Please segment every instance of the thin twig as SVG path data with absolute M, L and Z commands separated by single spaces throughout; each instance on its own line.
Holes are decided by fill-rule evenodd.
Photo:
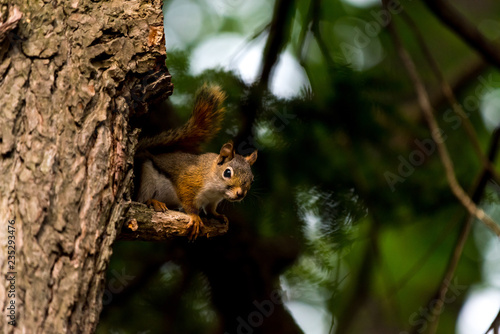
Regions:
M 311 26 L 311 30 L 317 42 L 323 56 L 326 62 L 328 67 L 330 70 L 335 68 L 335 63 L 331 56 L 327 45 L 322 36 L 319 25 L 321 16 L 321 0 L 314 0 L 311 5 L 312 21 Z
M 470 22 L 454 8 L 448 4 L 445 0 L 425 0 L 423 1 L 432 12 L 445 24 L 450 28 L 466 42 L 483 56 L 484 59 L 499 68 L 500 68 L 500 47 L 489 40 L 478 30 L 477 25 L 473 24 Z
M 439 317 L 449 285 L 455 272 L 464 247 L 469 235 L 473 221 L 473 216 L 469 214 L 469 216 L 463 225 L 456 243 L 441 284 L 436 293 L 437 299 L 436 297 L 437 303 L 433 303 L 434 306 L 430 314 L 438 314 L 433 321 L 431 321 L 428 332 L 431 334 L 436 333 L 439 322 Z M 477 184 L 474 192 L 471 197 L 474 203 L 479 203 L 489 180 L 491 179 L 492 173 L 485 167 Z M 500 134 L 500 130 L 498 127 L 494 132 L 490 144 L 488 158 L 490 162 L 494 162 L 497 157 Z M 431 306 L 431 301 L 427 304 Z
M 471 83 L 478 79 L 479 76 L 489 68 L 492 66 L 489 63 L 485 62 L 483 58 L 478 58 L 473 60 L 469 60 L 458 66 L 460 69 L 460 73 L 456 74 L 450 81 L 451 90 L 457 94 L 462 91 L 469 87 Z M 436 109 L 440 108 L 447 103 L 447 98 L 443 94 L 441 88 L 440 90 L 430 94 L 431 96 L 431 103 Z
M 443 140 L 441 131 L 435 118 L 433 112 L 429 97 L 422 81 L 417 71 L 414 63 L 406 49 L 404 47 L 396 30 L 394 29 L 393 22 L 389 22 L 388 28 L 404 66 L 413 84 L 418 98 L 418 102 L 421 109 L 427 122 L 433 139 L 436 144 L 441 162 L 445 170 L 446 177 L 452 192 L 466 209 L 480 220 L 498 236 L 500 236 L 500 226 L 494 221 L 480 208 L 472 201 L 457 181 L 452 161 Z
M 491 325 L 485 334 L 489 333 L 492 329 L 494 334 L 499 334 L 500 330 L 500 311 L 499 311 L 496 317 L 493 321 Z
M 442 309 L 444 305 L 444 300 L 450 284 L 452 281 L 454 275 L 463 251 L 463 249 L 467 240 L 472 226 L 473 216 L 469 215 L 462 229 L 458 238 L 443 278 L 442 277 L 441 283 L 437 291 L 436 297 L 432 296 L 427 304 L 431 309 L 430 314 L 436 315 L 433 320 L 430 321 L 428 333 L 431 334 L 436 333 L 440 317 L 438 316 L 442 313 Z
M 413 84 L 418 97 L 418 101 L 431 131 L 432 136 L 437 145 L 440 158 L 445 170 L 448 182 L 452 191 L 462 204 L 469 212 L 470 216 L 464 224 L 450 260 L 441 284 L 433 298 L 430 314 L 441 314 L 444 303 L 444 299 L 460 258 L 471 228 L 474 216 L 481 220 L 500 237 L 500 227 L 481 209 L 477 207 L 473 200 L 465 192 L 459 184 L 456 178 L 452 162 L 448 152 L 446 146 L 443 142 L 438 124 L 434 117 L 429 98 L 422 81 L 417 72 L 414 64 L 409 54 L 404 47 L 396 30 L 392 22 L 387 26 L 402 61 L 406 69 Z M 438 315 L 430 325 L 429 333 L 435 333 L 438 325 L 439 317 Z M 486 170 L 486 173 L 491 174 L 491 170 Z M 413 328 L 414 333 L 417 328 Z
M 433 255 L 436 253 L 436 249 L 449 237 L 458 224 L 458 217 L 453 217 L 444 227 L 439 233 L 439 234 L 428 247 L 424 254 L 415 262 L 389 291 L 389 295 L 390 297 L 394 296 L 397 292 L 404 288 L 409 281 L 416 276 L 416 275 Z M 461 211 L 460 213 L 461 217 L 463 214 Z
M 308 32 L 314 36 L 329 70 L 336 68 L 335 67 L 335 63 L 333 59 L 330 55 L 330 52 L 322 36 L 320 31 L 319 24 L 321 20 L 321 0 L 314 0 L 310 2 L 308 11 L 306 15 L 303 23 L 301 32 L 299 36 L 298 50 L 298 54 L 297 56 L 301 65 L 305 68 L 306 67 L 306 63 L 303 56 L 304 54 L 304 48 Z
M 442 243 L 446 236 L 450 234 L 450 230 L 454 224 L 455 219 L 451 219 L 447 226 L 442 231 L 440 235 L 428 249 L 426 253 L 418 260 L 391 291 L 391 295 L 396 293 L 400 289 L 413 277 L 414 277 L 419 270 L 432 254 L 437 246 Z M 482 197 L 488 183 L 491 177 L 490 171 L 483 167 L 482 172 L 478 175 L 476 184 L 472 193 L 471 198 L 474 203 L 479 203 Z M 497 128 L 494 132 L 490 140 L 488 154 L 488 159 L 491 163 L 495 162 L 498 151 L 500 136 L 500 128 Z M 466 225 L 471 223 L 469 215 L 461 225 L 461 231 L 454 248 L 454 254 L 458 251 L 458 245 L 461 244 L 460 240 L 464 238 L 465 233 L 464 232 L 470 228 Z M 448 265 L 448 270 L 451 270 L 452 266 Z M 434 295 L 438 295 L 437 291 Z M 452 255 L 452 258 L 457 255 Z
M 482 150 L 474 128 L 468 116 L 458 102 L 449 83 L 447 81 L 437 62 L 428 47 L 419 29 L 412 18 L 404 10 L 401 14 L 403 18 L 413 31 L 416 36 L 421 49 L 434 74 L 439 82 L 444 96 L 452 107 L 453 111 L 462 119 L 465 131 L 471 142 L 474 150 L 482 163 L 491 173 L 496 181 L 500 183 L 500 178 L 495 168 L 486 157 Z

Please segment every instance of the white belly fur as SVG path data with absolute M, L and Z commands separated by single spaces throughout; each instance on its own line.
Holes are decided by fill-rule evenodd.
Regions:
M 218 191 L 214 190 L 210 190 L 204 189 L 202 187 L 202 189 L 196 197 L 195 199 L 195 203 L 197 207 L 202 209 L 206 211 L 207 206 L 213 205 L 215 207 L 224 199 L 223 195 Z

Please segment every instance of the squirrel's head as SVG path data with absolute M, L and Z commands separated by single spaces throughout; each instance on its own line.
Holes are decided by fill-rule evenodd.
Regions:
M 232 142 L 228 142 L 222 146 L 217 161 L 217 169 L 220 175 L 219 176 L 225 185 L 224 194 L 224 199 L 231 201 L 241 201 L 246 195 L 254 179 L 251 167 L 257 158 L 257 150 L 256 150 L 248 156 L 244 157 L 235 153 Z

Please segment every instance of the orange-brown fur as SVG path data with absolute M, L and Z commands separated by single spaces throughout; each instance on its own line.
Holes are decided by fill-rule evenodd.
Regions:
M 219 86 L 210 86 L 204 85 L 197 93 L 195 104 L 191 117 L 182 127 L 165 131 L 153 137 L 145 138 L 141 139 L 137 147 L 137 152 L 141 152 L 158 148 L 173 147 L 177 150 L 185 152 L 191 152 L 195 153 L 199 151 L 201 144 L 207 142 L 215 136 L 220 129 L 220 124 L 224 118 L 225 109 L 221 106 L 227 95 L 221 90 Z
M 198 151 L 201 144 L 210 139 L 219 131 L 224 112 L 221 104 L 226 97 L 218 86 L 203 86 L 198 93 L 192 115 L 186 124 L 180 128 L 163 132 L 154 137 L 142 139 L 139 143 L 136 157 L 140 164 L 140 178 L 137 200 L 141 201 L 153 206 L 156 211 L 165 211 L 167 206 L 172 207 L 181 206 L 190 217 L 188 225 L 191 239 L 197 238 L 202 228 L 203 224 L 199 216 L 201 207 L 217 218 L 227 222 L 227 218 L 216 211 L 218 203 L 224 199 L 232 201 L 239 201 L 245 196 L 250 187 L 253 177 L 250 166 L 254 163 L 257 157 L 257 150 L 247 157 L 243 157 L 235 153 L 231 142 L 224 144 L 219 154 L 209 153 L 198 155 L 192 153 Z M 159 153 L 157 149 L 171 148 L 164 151 L 170 153 Z M 230 177 L 225 176 L 228 170 Z

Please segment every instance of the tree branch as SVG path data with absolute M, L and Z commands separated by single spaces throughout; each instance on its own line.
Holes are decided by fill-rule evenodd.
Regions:
M 189 217 L 187 214 L 170 210 L 166 212 L 156 212 L 145 205 L 145 204 L 134 202 L 127 203 L 128 209 L 124 209 L 125 214 L 121 221 L 123 224 L 121 231 L 116 240 L 135 241 L 133 240 L 148 241 L 164 241 L 174 239 L 180 237 L 186 237 L 189 235 L 187 225 L 189 221 Z M 228 230 L 228 225 L 220 222 L 214 219 L 202 219 L 205 225 L 202 229 L 199 237 L 208 237 L 208 238 L 225 234 Z
M 457 180 L 452 161 L 442 137 L 442 134 L 436 119 L 435 119 L 428 94 L 411 57 L 403 45 L 401 41 L 398 33 L 394 27 L 393 22 L 389 22 L 388 28 L 400 57 L 414 87 L 418 98 L 418 102 L 421 109 L 428 124 L 432 138 L 436 144 L 440 159 L 443 165 L 448 183 L 452 192 L 470 214 L 475 216 L 480 220 L 498 236 L 500 237 L 500 226 L 494 221 L 480 208 L 475 204 L 463 189 Z M 386 0 L 382 1 L 386 6 Z
M 447 100 L 452 109 L 462 120 L 465 132 L 469 138 L 475 152 L 482 163 L 490 172 L 495 180 L 495 181 L 500 182 L 500 178 L 494 166 L 486 157 L 486 156 L 482 150 L 475 130 L 468 116 L 459 103 L 455 95 L 451 86 L 447 81 L 445 77 L 419 29 L 414 21 L 406 12 L 401 12 L 402 17 L 413 31 L 417 39 L 417 41 L 424 55 L 424 56 L 440 84 L 444 96 Z
M 442 244 L 445 239 L 451 232 L 451 227 L 453 224 L 453 218 L 446 228 L 442 231 L 440 235 L 428 249 L 428 250 L 413 266 L 403 277 L 395 287 L 391 291 L 391 295 L 396 293 L 400 289 L 413 277 L 418 273 L 421 268 L 429 258 L 435 251 L 437 245 Z M 471 198 L 474 203 L 479 203 L 483 195 L 487 185 L 492 176 L 489 170 L 483 166 L 483 171 L 479 173 L 475 187 L 471 194 Z M 464 244 L 461 240 L 466 240 L 473 220 L 472 221 L 473 216 L 469 215 L 461 225 L 461 231 L 454 248 L 453 253 L 450 259 L 450 263 L 454 263 L 453 259 L 460 255 L 462 252 Z M 488 154 L 488 161 L 494 163 L 497 156 L 500 138 L 500 126 L 494 132 L 490 140 Z M 455 269 L 451 264 L 448 264 L 447 271 L 454 273 Z M 445 274 L 445 278 L 449 275 Z M 437 291 L 434 295 L 438 295 Z
M 449 285 L 454 275 L 470 232 L 474 219 L 474 215 L 469 215 L 463 224 L 458 238 L 441 283 L 434 296 L 429 301 L 427 305 L 434 305 L 433 309 L 431 309 L 432 314 L 437 314 L 437 315 L 430 324 L 428 333 L 432 334 L 436 333 L 440 317 L 439 316 L 444 305 L 444 301 L 446 294 L 449 289 Z M 492 175 L 491 171 L 484 166 L 478 183 L 475 190 L 472 195 L 471 198 L 474 203 L 479 203 L 489 180 L 491 179 Z M 494 133 L 491 140 L 488 158 L 490 162 L 494 162 L 498 152 L 498 147 L 500 135 L 500 130 L 498 127 Z M 437 302 L 432 304 L 430 303 L 436 298 Z
M 329 49 L 321 32 L 320 26 L 321 14 L 321 0 L 316 0 L 311 3 L 311 30 L 317 42 L 324 59 L 330 71 L 335 68 L 335 62 L 331 56 Z
M 458 35 L 467 43 L 484 57 L 484 59 L 497 67 L 500 68 L 500 48 L 483 36 L 476 26 L 472 24 L 462 15 L 458 11 L 443 0 L 425 0 L 423 1 L 426 5 L 438 18 Z
M 499 312 L 494 320 L 488 330 L 485 334 L 486 334 L 493 330 L 493 333 L 495 334 L 499 334 L 500 328 L 500 310 Z
M 491 66 L 489 63 L 485 62 L 483 58 L 478 58 L 471 61 L 468 61 L 459 67 L 461 68 L 460 73 L 455 75 L 454 78 L 450 79 L 450 85 L 452 90 L 456 95 L 460 95 L 460 92 L 464 91 L 473 82 L 485 71 Z M 441 108 L 448 103 L 447 99 L 444 95 L 441 88 L 438 91 L 431 93 L 431 101 L 436 110 Z
M 265 88 L 267 88 L 273 67 L 277 64 L 278 58 L 289 39 L 292 18 L 293 18 L 295 6 L 294 5 L 294 1 L 280 0 L 275 3 L 273 18 L 270 25 L 268 39 L 263 54 L 263 62 L 260 79 L 258 85 L 261 85 Z
M 242 117 L 242 128 L 234 140 L 237 153 L 244 154 L 241 147 L 248 146 L 249 138 L 253 138 L 252 129 L 262 103 L 262 95 L 268 89 L 269 81 L 272 75 L 272 71 L 278 61 L 279 56 L 285 47 L 290 35 L 291 23 L 294 13 L 294 1 L 280 0 L 275 3 L 272 21 L 269 26 L 269 35 L 263 53 L 263 61 L 260 76 L 257 82 L 251 87 L 247 98 L 243 101 L 240 109 Z
M 470 216 L 464 224 L 457 241 L 442 282 L 431 301 L 435 301 L 432 305 L 430 310 L 431 314 L 440 314 L 444 305 L 444 299 L 461 255 L 466 241 L 468 237 L 474 216 L 481 220 L 493 231 L 500 237 L 500 227 L 480 208 L 475 203 L 479 201 L 480 195 L 478 191 L 480 187 L 479 185 L 471 199 L 458 182 L 454 171 L 453 164 L 442 138 L 438 124 L 434 116 L 429 97 L 422 81 L 418 73 L 411 57 L 403 45 L 392 21 L 388 27 L 390 33 L 403 64 L 406 69 L 415 89 L 418 98 L 418 102 L 422 110 L 427 122 L 433 138 L 437 145 L 440 158 L 445 170 L 446 176 L 450 187 L 452 191 L 457 198 L 468 211 Z M 483 179 L 487 174 L 487 179 L 492 176 L 493 171 L 487 168 L 494 159 L 497 145 L 493 138 L 488 164 L 484 166 Z M 439 317 L 437 317 L 431 322 L 429 333 L 435 333 L 438 323 Z M 412 333 L 417 331 L 416 327 L 413 327 Z M 436 65 L 432 67 L 436 71 Z M 386 7 L 386 0 L 383 2 Z M 426 55 L 429 58 L 430 53 Z M 451 96 L 452 101 L 455 98 Z M 430 301 L 427 305 L 431 305 Z M 494 137 L 496 138 L 497 132 Z

